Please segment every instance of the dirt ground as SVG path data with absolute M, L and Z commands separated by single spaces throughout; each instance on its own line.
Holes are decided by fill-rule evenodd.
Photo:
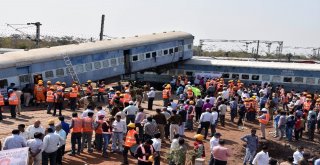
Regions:
M 236 124 L 230 122 L 229 112 L 226 116 L 226 127 L 217 126 L 217 131 L 223 135 L 220 137 L 226 141 L 226 147 L 230 148 L 232 152 L 232 156 L 228 159 L 228 164 L 233 165 L 242 164 L 242 159 L 244 156 L 244 151 L 243 142 L 239 139 L 243 136 L 250 133 L 250 128 L 255 128 L 259 129 L 258 123 L 245 123 L 243 130 L 239 130 Z M 271 124 L 269 124 L 267 130 L 267 138 L 265 142 L 269 144 L 270 149 L 269 154 L 270 156 L 279 160 L 285 159 L 288 156 L 293 154 L 297 146 L 303 145 L 312 154 L 316 154 L 316 151 L 320 151 L 319 138 L 319 134 L 316 134 L 315 141 L 311 142 L 304 136 L 302 140 L 295 142 L 296 141 L 289 143 L 284 140 L 280 141 L 272 137 L 271 133 L 273 130 Z M 16 119 L 9 119 L 9 115 L 8 110 L 5 110 L 4 116 L 8 116 L 0 124 L 0 137 L 3 141 L 5 137 L 11 134 L 11 130 L 17 127 L 18 124 L 23 123 L 28 126 L 38 119 L 42 121 L 42 125 L 46 126 L 47 121 L 53 117 L 45 113 L 45 110 L 34 110 L 34 108 L 27 108 L 29 109 L 24 109 L 22 115 Z M 109 158 L 102 158 L 100 153 L 96 152 L 89 154 L 86 151 L 79 156 L 73 156 L 65 155 L 63 161 L 65 165 L 96 165 L 94 164 L 103 165 L 119 165 L 122 160 L 122 154 L 120 153 L 109 154 Z M 185 137 L 188 147 L 188 151 L 192 150 L 193 146 L 195 132 L 189 132 L 185 132 Z M 162 145 L 162 164 L 168 164 L 165 160 L 165 156 L 171 146 L 167 140 L 166 143 Z M 210 137 L 205 142 L 206 155 L 205 160 L 207 165 L 210 158 L 209 143 Z M 70 151 L 70 134 L 67 140 L 66 151 Z M 136 164 L 137 160 L 130 156 L 129 157 L 129 164 Z M 161 107 L 162 102 L 158 100 L 155 104 L 154 108 Z M 68 110 L 63 111 L 63 115 L 67 116 L 71 116 L 71 112 Z M 146 114 L 154 114 L 155 110 L 151 111 L 145 110 Z M 261 132 L 257 130 L 257 135 L 261 137 Z M 142 103 L 142 107 L 146 108 L 146 103 Z M 67 122 L 70 122 L 70 117 L 66 117 Z M 77 111 L 81 112 L 82 110 Z

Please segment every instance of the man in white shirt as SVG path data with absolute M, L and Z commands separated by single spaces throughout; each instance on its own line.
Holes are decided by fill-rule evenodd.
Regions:
M 172 110 L 177 110 L 178 104 L 176 102 L 175 103 L 173 99 L 170 99 L 170 103 L 171 103 Z
M 221 126 L 223 126 L 224 128 L 225 124 L 225 114 L 227 110 L 227 107 L 225 103 L 225 99 L 223 102 L 222 100 L 221 106 L 220 104 L 218 108 L 219 112 Z
M 59 147 L 57 151 L 57 156 L 56 161 L 58 162 L 55 162 L 59 165 L 62 165 L 62 158 L 65 152 L 66 137 L 66 133 L 62 128 L 61 124 L 59 124 L 55 126 L 55 134 L 60 136 L 63 140 L 60 144 Z
M 97 109 L 98 111 L 96 115 L 96 121 L 100 120 L 97 118 L 100 116 L 104 116 L 105 118 L 106 114 L 104 107 L 103 109 L 102 106 L 98 106 Z
M 155 96 L 155 92 L 153 87 L 151 87 L 149 92 L 147 92 L 148 102 L 148 110 L 152 110 L 153 103 Z
M 64 143 L 64 139 L 62 139 L 59 135 L 55 134 L 54 133 L 52 128 L 48 128 L 45 130 L 49 133 L 44 137 L 43 142 L 43 147 L 41 151 L 42 151 L 42 164 L 48 165 L 48 159 L 50 159 L 50 165 L 56 165 L 57 163 L 56 164 L 57 151 L 59 146 Z
M 227 87 L 223 87 L 223 90 L 221 95 L 223 99 L 228 100 L 229 100 L 229 90 L 228 92 Z
M 298 165 L 298 162 L 303 159 L 304 147 L 303 146 L 299 146 L 297 150 L 297 152 L 296 150 L 293 154 L 294 161 L 293 162 L 294 165 Z
M 156 156 L 154 158 L 154 165 L 160 165 L 160 159 L 161 143 L 161 138 L 160 140 L 161 134 L 159 132 L 155 134 L 153 140 L 152 138 L 153 143 L 154 144 L 152 144 L 155 150 L 156 154 Z
M 211 136 L 215 136 L 214 135 L 216 131 L 216 127 L 218 120 L 218 113 L 216 108 L 214 107 L 210 110 L 212 110 L 211 115 L 212 115 L 212 119 L 210 127 L 211 129 Z
M 209 127 L 212 122 L 213 118 L 209 108 L 208 109 L 207 107 L 206 112 L 202 113 L 199 120 L 200 126 L 200 128 L 198 128 L 197 133 L 197 134 L 201 134 L 203 127 L 205 130 L 204 140 L 205 139 L 206 139 L 208 132 Z
M 29 139 L 33 139 L 34 137 L 34 133 L 39 132 L 43 134 L 43 135 L 45 134 L 45 130 L 41 125 L 41 124 L 40 120 L 36 120 L 33 125 L 28 126 L 26 131 L 29 132 Z
M 34 139 L 31 139 L 27 140 L 27 147 L 31 148 L 30 149 L 30 152 L 29 157 L 32 157 L 33 163 L 33 165 L 40 165 L 41 163 L 42 156 L 41 151 L 41 150 L 43 147 L 43 143 L 41 139 L 43 135 L 42 133 L 38 132 L 37 131 L 34 135 Z
M 81 116 L 83 118 L 87 117 L 89 112 L 95 113 L 94 112 L 92 109 L 94 108 L 90 105 L 88 105 L 86 110 L 84 111 L 83 112 Z
M 29 132 L 25 131 L 25 125 L 23 124 L 19 124 L 18 127 L 19 132 L 20 130 L 19 136 L 23 137 L 26 141 L 29 139 Z
M 268 149 L 268 147 L 267 146 L 263 146 L 262 148 L 262 152 L 261 150 L 260 152 L 256 154 L 255 158 L 253 160 L 252 164 L 263 165 L 268 165 L 269 163 L 269 159 L 270 159 L 267 151 Z
M 134 106 L 134 105 L 133 101 L 129 101 L 129 106 L 126 107 L 126 109 L 125 107 L 123 111 L 126 115 L 126 124 L 129 124 L 130 122 L 133 123 L 135 122 L 135 116 L 138 111 L 138 107 Z
M 8 150 L 18 148 L 26 147 L 26 142 L 24 138 L 20 136 L 19 135 L 19 131 L 18 129 L 14 129 L 13 131 L 12 129 L 12 135 L 7 137 L 4 141 L 3 150 Z
M 213 149 L 214 147 L 219 145 L 219 141 L 221 136 L 222 136 L 221 134 L 217 132 L 218 133 L 213 134 L 215 135 L 210 139 L 210 151 L 211 157 L 209 163 L 209 165 L 214 165 L 214 158 L 212 154 Z
M 113 134 L 112 139 L 112 152 L 115 152 L 117 149 L 117 146 L 118 148 L 121 153 L 123 150 L 123 146 L 121 145 L 125 144 L 123 142 L 123 137 L 124 135 L 127 131 L 127 127 L 125 121 L 121 120 L 121 116 L 120 115 L 116 115 L 116 119 L 112 124 L 112 130 Z M 117 145 L 117 141 L 118 142 L 118 146 Z

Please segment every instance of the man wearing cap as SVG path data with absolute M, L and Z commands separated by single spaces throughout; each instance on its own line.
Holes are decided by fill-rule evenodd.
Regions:
M 11 116 L 11 118 L 16 118 L 16 107 L 19 103 L 19 100 L 16 94 L 13 90 L 14 89 L 9 89 L 8 92 L 9 99 L 7 100 L 9 100 L 9 104 Z
M 205 149 L 203 141 L 204 140 L 204 136 L 201 134 L 197 134 L 195 136 L 194 135 L 195 141 L 193 145 L 194 145 L 194 150 L 196 153 L 200 153 L 196 155 L 199 156 L 195 158 L 204 158 L 205 156 Z
M 219 144 L 220 137 L 222 136 L 220 133 L 216 132 L 212 138 L 210 140 L 210 149 L 211 157 L 209 163 L 209 165 L 214 165 L 214 158 L 212 153 L 214 147 L 218 146 Z
M 149 92 L 147 92 L 148 102 L 148 110 L 152 110 L 153 103 L 155 96 L 155 94 L 154 87 L 151 87 Z
M 248 161 L 251 165 L 255 155 L 258 148 L 258 137 L 256 135 L 256 130 L 254 129 L 252 129 L 250 135 L 246 135 L 241 138 L 241 140 L 245 142 L 246 144 L 246 152 L 243 163 L 245 165 Z
M 79 91 L 76 84 L 72 84 L 72 87 L 69 94 L 70 98 L 69 97 L 70 105 L 70 109 L 73 111 L 75 111 L 77 107 L 77 98 L 79 94 Z
M 126 123 L 129 124 L 130 122 L 133 123 L 135 122 L 135 116 L 139 109 L 137 109 L 139 108 L 135 106 L 133 101 L 129 101 L 129 106 L 126 107 L 126 109 L 125 107 L 123 111 L 126 115 Z
M 37 85 L 35 86 L 34 91 L 34 97 L 35 95 L 37 105 L 41 104 L 39 103 L 44 103 L 45 101 L 45 91 L 46 93 L 45 88 L 43 85 L 43 81 L 41 80 L 39 80 Z
M 46 101 L 48 105 L 47 108 L 47 114 L 51 114 L 51 110 L 54 106 L 55 102 L 55 98 L 54 87 L 52 86 L 47 92 L 46 97 Z
M 126 126 L 128 127 L 128 131 L 126 135 L 124 145 L 123 144 L 124 148 L 124 149 L 122 153 L 123 155 L 123 161 L 122 165 L 126 165 L 130 164 L 128 162 L 128 151 L 132 152 L 131 151 L 130 148 L 137 144 L 139 144 L 139 139 L 138 134 L 135 130 L 135 125 L 134 123 L 130 123 Z
M 268 124 L 270 117 L 267 109 L 265 108 L 264 107 L 261 111 L 262 114 L 258 118 L 260 125 L 262 135 L 261 139 L 265 139 L 266 135 L 265 137 L 265 129 L 267 124 Z
M 210 113 L 210 109 L 208 108 L 207 107 L 206 112 L 202 113 L 199 120 L 200 125 L 199 126 L 197 132 L 197 134 L 201 134 L 203 127 L 205 130 L 204 140 L 205 139 L 206 139 L 208 132 L 209 127 L 212 122 L 213 118 L 212 114 Z

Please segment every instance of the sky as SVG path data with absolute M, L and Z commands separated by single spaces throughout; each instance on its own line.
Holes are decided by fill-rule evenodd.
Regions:
M 104 33 L 113 37 L 122 37 L 159 32 L 176 30 L 190 33 L 195 36 L 195 45 L 202 39 L 270 40 L 284 41 L 284 46 L 316 47 L 320 47 L 320 0 L 56 0 L 52 1 L 44 0 L 1 0 L 0 11 L 0 36 L 14 33 L 13 29 L 7 26 L 6 23 L 12 24 L 25 24 L 29 22 L 42 22 L 41 35 L 52 35 L 57 36 L 70 35 L 88 38 L 93 37 L 98 39 L 100 28 L 101 15 L 105 14 L 106 16 Z M 35 34 L 35 27 L 31 27 L 21 30 L 29 34 Z M 20 25 L 16 25 L 13 27 L 21 27 Z

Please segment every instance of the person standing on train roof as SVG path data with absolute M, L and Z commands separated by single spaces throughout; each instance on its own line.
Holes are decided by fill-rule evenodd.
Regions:
M 105 89 L 105 83 L 106 82 L 102 81 L 99 83 L 98 96 L 98 102 L 102 102 L 105 103 L 105 100 L 103 96 L 106 92 Z
M 38 83 L 35 87 L 34 90 L 34 95 L 36 99 L 37 106 L 38 106 L 43 103 L 44 103 L 46 98 L 45 97 L 45 87 L 43 85 L 43 81 L 41 80 L 40 79 Z

